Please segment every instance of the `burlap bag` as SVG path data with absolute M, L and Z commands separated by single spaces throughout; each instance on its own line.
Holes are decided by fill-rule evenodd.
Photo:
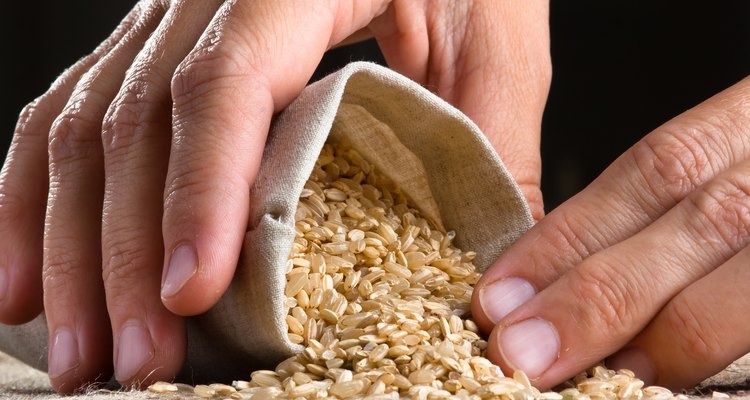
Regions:
M 521 192 L 480 130 L 463 114 L 417 84 L 385 68 L 370 63 L 354 63 L 308 87 L 275 121 L 266 145 L 259 175 L 249 194 L 250 216 L 242 254 L 234 281 L 217 306 L 207 313 L 189 319 L 189 344 L 188 359 L 181 378 L 189 382 L 245 380 L 252 369 L 271 367 L 302 348 L 287 341 L 284 306 L 285 265 L 294 236 L 294 214 L 299 196 L 326 139 L 345 139 L 367 159 L 397 183 L 419 209 L 439 226 L 457 232 L 456 244 L 461 248 L 478 252 L 474 263 L 483 271 L 506 248 L 533 223 Z M 0 349 L 41 370 L 46 370 L 47 348 L 47 330 L 44 315 L 29 323 L 18 327 L 0 326 Z

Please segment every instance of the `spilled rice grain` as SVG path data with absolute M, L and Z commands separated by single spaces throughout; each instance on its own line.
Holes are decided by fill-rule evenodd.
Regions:
M 410 206 L 405 195 L 387 178 L 353 149 L 342 145 L 326 144 L 301 194 L 295 216 L 296 236 L 287 262 L 286 319 L 289 342 L 304 345 L 304 351 L 282 362 L 275 369 L 252 372 L 250 381 L 235 381 L 232 385 L 195 386 L 195 393 L 200 397 L 251 399 L 388 399 L 409 398 L 425 400 L 454 398 L 467 399 L 670 399 L 675 397 L 667 388 L 647 387 L 628 370 L 613 371 L 598 365 L 564 384 L 561 392 L 539 392 L 521 370 L 509 377 L 483 356 L 487 345 L 469 314 L 473 286 L 480 276 L 472 262 L 476 254 L 453 247 L 454 232 L 441 232 L 416 209 Z M 173 393 L 175 389 L 160 381 L 148 389 L 157 393 Z

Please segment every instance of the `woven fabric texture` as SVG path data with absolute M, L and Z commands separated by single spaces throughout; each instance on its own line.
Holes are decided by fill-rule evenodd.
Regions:
M 181 378 L 190 382 L 223 381 L 247 377 L 252 369 L 271 367 L 302 348 L 287 341 L 284 301 L 286 262 L 294 237 L 294 215 L 300 193 L 326 140 L 345 140 L 401 187 L 417 208 L 438 226 L 457 233 L 456 244 L 463 249 L 476 251 L 475 265 L 483 271 L 515 240 L 533 224 L 528 207 L 518 187 L 487 140 L 474 123 L 457 110 L 417 84 L 388 69 L 369 63 L 354 63 L 306 88 L 275 120 L 267 141 L 259 174 L 249 194 L 250 214 L 242 253 L 232 285 L 217 305 L 205 314 L 189 319 L 189 343 L 188 358 Z M 41 316 L 30 323 L 16 327 L 0 326 L 0 349 L 36 368 L 46 371 L 47 333 L 45 318 Z

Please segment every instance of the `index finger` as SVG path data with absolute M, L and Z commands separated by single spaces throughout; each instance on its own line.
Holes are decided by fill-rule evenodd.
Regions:
M 171 311 L 184 315 L 198 314 L 212 306 L 226 289 L 232 277 L 248 222 L 249 189 L 256 176 L 272 114 L 290 102 L 304 87 L 327 48 L 367 25 L 372 18 L 382 12 L 387 2 L 374 0 L 370 2 L 225 2 L 194 49 L 177 69 L 172 81 L 173 109 L 173 140 L 166 185 L 163 224 L 166 257 L 161 299 Z

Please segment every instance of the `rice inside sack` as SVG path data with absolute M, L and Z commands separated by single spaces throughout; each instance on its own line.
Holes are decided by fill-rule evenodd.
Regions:
M 352 398 L 363 396 L 381 398 L 417 398 L 480 397 L 562 399 L 563 395 L 552 392 L 542 393 L 533 387 L 523 372 L 517 371 L 511 379 L 483 356 L 486 346 L 469 314 L 473 286 L 480 276 L 472 262 L 476 254 L 470 251 L 464 252 L 451 245 L 456 233 L 439 231 L 413 207 L 393 183 L 349 145 L 326 143 L 301 196 L 295 216 L 296 235 L 287 266 L 286 319 L 290 341 L 306 346 L 303 352 L 280 363 L 274 371 L 255 371 L 249 386 L 257 386 L 257 397 Z M 563 394 L 570 398 L 588 398 L 579 390 L 581 385 L 608 398 L 639 398 L 644 396 L 643 383 L 627 371 L 614 372 L 598 366 L 588 375 L 579 376 Z M 672 396 L 672 392 L 647 387 L 647 397 Z

